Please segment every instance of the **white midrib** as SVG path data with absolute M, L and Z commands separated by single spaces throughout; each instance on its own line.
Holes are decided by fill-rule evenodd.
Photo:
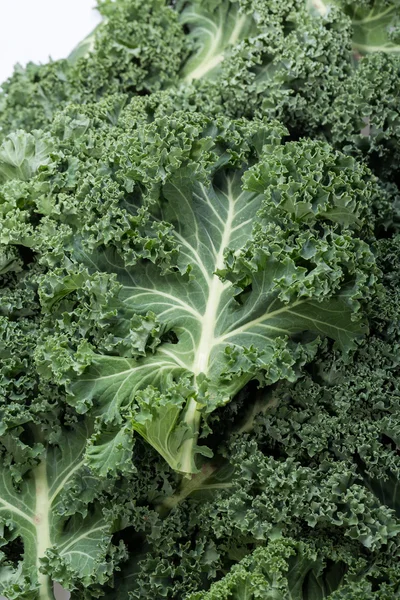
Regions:
M 201 335 L 195 356 L 192 369 L 195 375 L 202 373 L 207 373 L 209 360 L 211 351 L 215 344 L 215 330 L 220 301 L 223 293 L 225 289 L 225 285 L 217 275 L 213 275 L 211 280 L 206 308 L 201 320 Z M 235 214 L 235 205 L 228 185 L 228 193 L 229 205 L 224 230 L 222 235 L 221 242 L 215 264 L 215 270 L 223 269 L 224 264 L 224 253 L 229 243 L 233 227 L 232 227 Z
M 212 70 L 216 67 L 222 62 L 224 58 L 224 54 L 220 53 L 215 55 L 206 57 L 204 61 L 194 70 L 186 76 L 186 81 L 189 82 L 200 79 L 207 73 Z
M 54 597 L 51 591 L 51 583 L 48 575 L 40 573 L 40 569 L 41 563 L 40 559 L 44 557 L 47 550 L 51 547 L 50 526 L 50 517 L 51 501 L 49 497 L 49 492 L 47 474 L 47 468 L 46 461 L 42 460 L 38 466 L 34 470 L 34 476 L 36 496 L 36 506 L 35 510 L 34 523 L 36 530 L 37 549 L 36 559 L 36 563 L 39 585 L 39 600 L 53 600 Z
M 214 40 L 207 54 L 200 65 L 188 74 L 185 79 L 188 82 L 199 79 L 219 65 L 224 59 L 224 52 L 216 53 L 219 46 L 223 31 L 224 23 L 218 27 L 218 33 L 214 36 Z M 242 28 L 246 21 L 247 15 L 243 15 L 237 19 L 235 26 L 226 45 L 227 47 L 235 44 L 239 38 Z
M 192 370 L 195 375 L 202 373 L 207 374 L 211 352 L 215 344 L 215 329 L 220 301 L 225 288 L 225 284 L 220 279 L 217 275 L 213 275 L 211 280 L 206 308 L 201 320 L 201 333 L 200 340 L 195 355 L 193 363 Z M 228 183 L 228 196 L 229 203 L 227 216 L 219 250 L 216 257 L 215 270 L 223 268 L 224 264 L 224 253 L 229 243 L 233 227 L 232 227 L 235 214 L 235 203 Z M 196 400 L 190 399 L 186 412 L 185 421 L 189 426 L 193 427 L 194 431 L 197 431 L 200 418 Z M 192 438 L 185 441 L 182 447 L 182 472 L 191 472 L 191 459 L 193 446 L 197 440 Z

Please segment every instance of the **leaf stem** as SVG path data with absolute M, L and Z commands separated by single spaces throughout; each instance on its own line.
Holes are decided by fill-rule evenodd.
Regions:
M 219 456 L 215 456 L 212 462 L 207 462 L 203 464 L 200 472 L 193 474 L 190 478 L 183 476 L 178 491 L 169 496 L 165 497 L 162 501 L 155 506 L 155 509 L 163 519 L 176 507 L 194 492 L 203 489 L 228 489 L 233 485 L 229 482 L 223 482 L 215 484 L 206 484 L 207 481 L 221 469 L 226 467 L 227 461 Z M 259 397 L 256 401 L 240 426 L 235 432 L 237 434 L 249 433 L 254 427 L 255 418 L 257 414 L 264 413 L 278 405 L 278 400 L 276 392 L 279 386 L 279 383 L 271 392 L 270 398 L 266 402 Z
M 35 482 L 36 506 L 34 520 L 37 544 L 36 549 L 36 563 L 39 585 L 39 600 L 54 600 L 54 595 L 51 586 L 49 575 L 40 572 L 41 564 L 41 559 L 45 557 L 46 550 L 51 547 L 50 526 L 49 518 L 50 512 L 50 507 L 46 460 L 43 459 L 34 470 L 33 474 Z
M 205 463 L 199 473 L 193 474 L 191 478 L 183 478 L 181 484 L 179 491 L 176 492 L 170 496 L 167 496 L 161 503 L 156 506 L 156 510 L 161 516 L 165 516 L 192 493 L 196 490 L 200 489 L 207 480 L 216 472 L 218 468 L 216 465 L 209 463 Z

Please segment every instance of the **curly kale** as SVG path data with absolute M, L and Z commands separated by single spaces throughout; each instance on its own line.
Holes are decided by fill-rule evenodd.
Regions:
M 11 600 L 54 600 L 55 581 L 71 592 L 71 600 L 290 600 L 391 600 L 400 596 L 400 410 L 400 211 L 399 6 L 397 0 L 98 0 L 102 23 L 64 60 L 17 68 L 0 92 L 0 594 Z

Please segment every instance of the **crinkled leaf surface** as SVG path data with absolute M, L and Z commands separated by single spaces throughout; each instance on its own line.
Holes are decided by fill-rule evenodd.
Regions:
M 243 39 L 257 31 L 257 26 L 253 15 L 244 13 L 239 11 L 240 4 L 229 0 L 220 0 L 208 2 L 202 2 L 198 0 L 187 2 L 180 2 L 183 9 L 180 15 L 180 22 L 189 28 L 189 40 L 194 44 L 194 51 L 184 66 L 182 76 L 187 81 L 195 80 L 204 77 L 213 77 L 218 72 L 218 68 L 224 59 L 225 53 Z
M 304 544 L 295 544 L 289 539 L 277 539 L 269 542 L 268 546 L 256 550 L 233 567 L 231 571 L 222 579 L 211 587 L 210 591 L 191 594 L 188 600 L 255 600 L 263 598 L 270 600 L 322 600 L 329 597 L 339 584 L 344 574 L 343 566 L 339 562 L 326 566 L 319 556 Z
M 302 277 L 303 270 L 294 260 L 279 256 L 258 246 L 261 258 L 244 291 L 216 274 L 226 269 L 225 255 L 236 256 L 251 239 L 258 209 L 263 205 L 263 219 L 273 207 L 261 192 L 246 190 L 242 183 L 243 169 L 217 168 L 209 183 L 197 179 L 192 167 L 181 167 L 164 183 L 154 219 L 171 224 L 179 250 L 175 272 L 165 273 L 149 260 L 128 267 L 118 252 L 111 248 L 91 254 L 81 251 L 80 259 L 93 269 L 115 274 L 121 286 L 122 316 L 128 325 L 133 315 L 155 315 L 159 325 L 159 343 L 143 356 L 94 355 L 91 366 L 71 386 L 71 402 L 83 413 L 93 405 L 95 413 L 108 427 L 132 418 L 136 430 L 159 451 L 175 470 L 192 473 L 196 468 L 195 457 L 198 452 L 210 453 L 196 445 L 202 411 L 206 413 L 225 403 L 251 379 L 258 378 L 261 382 L 272 383 L 282 378 L 296 379 L 296 364 L 304 362 L 313 350 L 313 341 L 320 334 L 333 338 L 339 347 L 347 351 L 365 328 L 354 318 L 344 289 L 322 296 L 309 290 L 303 295 L 282 296 L 281 289 L 290 290 L 292 284 Z M 313 332 L 308 340 L 293 337 L 304 332 Z M 340 215 L 332 210 L 332 221 L 340 221 Z M 299 207 L 300 223 L 304 211 Z M 344 224 L 349 219 L 345 209 Z
M 383 52 L 392 54 L 396 54 L 400 53 L 400 5 L 398 0 L 373 0 L 369 2 L 346 0 L 316 0 L 309 2 L 310 7 L 324 16 L 328 14 L 332 5 L 338 4 L 351 19 L 353 31 L 353 48 L 362 54 L 374 52 Z
M 67 587 L 74 581 L 87 585 L 97 578 L 99 570 L 106 554 L 109 541 L 110 526 L 104 519 L 100 509 L 90 510 L 85 503 L 85 495 L 92 496 L 95 484 L 83 462 L 83 454 L 88 434 L 85 427 L 77 426 L 74 431 L 64 431 L 61 445 L 49 445 L 44 453 L 39 449 L 35 452 L 27 447 L 12 445 L 1 469 L 0 482 L 0 520 L 10 534 L 2 542 L 2 549 L 6 552 L 7 544 L 19 537 L 23 546 L 23 555 L 17 565 L 11 565 L 3 555 L 3 565 L 0 569 L 0 593 L 10 599 L 53 600 L 52 580 L 59 580 Z M 73 488 L 77 481 L 76 477 L 80 478 L 80 496 L 75 504 Z M 17 478 L 15 468 L 10 468 L 9 460 L 19 460 L 21 473 Z M 20 464 L 25 453 L 31 455 L 24 467 Z M 67 502 L 66 492 L 72 495 Z
M 51 154 L 52 145 L 50 136 L 35 130 L 32 134 L 19 130 L 9 135 L 0 146 L 0 183 L 9 179 L 29 180 L 36 172 L 40 166 L 48 165 L 51 161 Z

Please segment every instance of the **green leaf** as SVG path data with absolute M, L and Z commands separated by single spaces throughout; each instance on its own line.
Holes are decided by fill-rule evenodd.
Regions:
M 72 493 L 77 477 L 88 477 L 89 473 L 83 462 L 83 451 L 87 441 L 88 431 L 85 427 L 76 425 L 72 431 L 64 431 L 61 445 L 49 445 L 41 454 L 39 463 L 29 448 L 20 444 L 20 452 L 16 454 L 17 446 L 11 447 L 0 473 L 0 519 L 13 533 L 14 537 L 21 538 L 24 550 L 22 561 L 16 569 L 6 565 L 0 573 L 0 593 L 10 599 L 25 598 L 45 600 L 53 600 L 52 581 L 57 580 L 68 586 L 77 581 L 87 585 L 97 579 L 99 567 L 106 554 L 110 538 L 110 524 L 105 521 L 98 506 L 93 510 L 77 501 L 68 500 L 68 493 Z M 7 462 L 14 457 L 20 464 L 24 453 L 30 462 L 21 473 L 18 482 Z M 26 596 L 27 586 L 33 592 Z M 95 484 L 90 481 L 92 489 Z M 7 438 L 2 438 L 4 444 Z
M 50 164 L 51 160 L 51 152 L 53 144 L 49 135 L 38 131 L 32 133 L 26 133 L 23 129 L 11 134 L 5 139 L 0 147 L 0 180 L 1 182 L 11 179 L 29 180 L 38 170 L 42 166 Z
M 121 313 L 128 324 L 133 315 L 153 314 L 160 325 L 159 343 L 142 357 L 95 355 L 92 364 L 70 387 L 71 402 L 81 413 L 91 409 L 106 424 L 123 424 L 127 418 L 133 418 L 134 429 L 159 451 L 173 468 L 187 474 L 196 470 L 197 438 L 202 415 L 226 403 L 252 378 L 269 385 L 283 378 L 294 380 L 297 376 L 297 367 L 312 356 L 319 335 L 328 335 L 345 353 L 353 347 L 356 338 L 366 331 L 366 327 L 353 317 L 354 290 L 341 289 L 334 280 L 343 281 L 346 276 L 337 265 L 344 260 L 350 272 L 351 248 L 342 256 L 343 242 L 333 252 L 339 263 L 318 274 L 317 268 L 308 284 L 294 292 L 283 293 L 285 288 L 295 290 L 305 271 L 298 263 L 304 256 L 288 256 L 290 241 L 277 231 L 276 240 L 282 239 L 284 250 L 280 256 L 274 249 L 275 239 L 268 250 L 268 234 L 257 233 L 255 251 L 257 255 L 255 273 L 242 272 L 251 288 L 244 291 L 216 274 L 230 273 L 225 258 L 239 256 L 257 230 L 257 217 L 276 222 L 276 206 L 267 192 L 276 183 L 260 179 L 254 192 L 242 188 L 242 170 L 219 169 L 209 184 L 194 180 L 192 168 L 180 167 L 162 187 L 162 198 L 153 217 L 156 221 L 171 223 L 179 250 L 175 272 L 165 273 L 155 264 L 145 260 L 136 266 L 126 266 L 118 252 L 112 248 L 90 255 L 82 251 L 77 254 L 87 265 L 115 275 L 120 285 Z M 329 186 L 324 194 L 313 179 L 316 197 L 306 219 L 297 215 L 294 204 L 301 206 L 299 184 L 294 184 L 290 205 L 282 200 L 282 219 L 286 219 L 294 212 L 294 225 L 287 222 L 286 229 L 303 227 L 305 239 L 310 238 L 307 227 L 314 220 L 325 219 L 343 227 L 359 227 L 356 203 L 353 207 Z M 298 160 L 305 177 L 310 176 L 303 157 L 315 147 L 287 145 L 291 163 Z M 352 159 L 339 169 L 337 187 L 343 190 L 347 171 L 355 178 Z M 308 332 L 301 343 L 293 337 Z M 309 169 L 317 168 L 312 158 Z M 325 282 L 319 291 L 319 277 Z M 365 245 L 365 261 L 370 255 Z
M 351 18 L 353 27 L 353 47 L 361 53 L 382 52 L 400 54 L 400 15 L 399 17 L 400 5 L 398 0 L 393 0 L 389 3 L 383 0 L 376 0 L 371 7 L 365 8 L 358 8 L 356 5 L 347 12 Z
M 114 429 L 99 432 L 92 437 L 88 444 L 86 451 L 86 456 L 94 470 L 102 477 L 118 472 L 128 473 L 134 471 L 134 467 L 132 461 L 133 437 L 133 428 L 128 424 L 122 428 Z
M 339 587 L 345 573 L 345 566 L 339 562 L 326 566 L 321 556 L 305 544 L 296 542 L 291 539 L 278 538 L 270 541 L 266 547 L 258 548 L 233 567 L 226 576 L 212 586 L 208 592 L 202 592 L 191 594 L 187 600 L 322 600 L 329 597 L 331 592 Z
M 95 27 L 93 31 L 77 44 L 77 45 L 68 56 L 68 63 L 74 64 L 82 58 L 86 58 L 95 48 L 96 36 L 101 24 L 100 24 Z
M 308 5 L 311 12 L 315 12 L 324 17 L 328 14 L 332 5 L 339 5 L 351 20 L 353 32 L 352 34 L 353 48 L 361 54 L 380 52 L 395 54 L 400 53 L 400 5 L 398 0 L 357 0 L 308 0 Z
M 193 44 L 193 52 L 184 65 L 181 75 L 187 82 L 205 77 L 214 79 L 227 52 L 239 42 L 257 31 L 257 26 L 253 15 L 241 12 L 239 3 L 228 0 L 213 0 L 205 2 L 197 0 L 179 2 L 183 9 L 180 15 L 180 20 L 182 24 L 189 28 L 188 40 Z
M 392 473 L 388 472 L 381 472 L 381 478 L 372 478 L 364 475 L 364 480 L 366 485 L 379 499 L 382 503 L 394 510 L 397 516 L 400 517 L 400 483 L 398 477 Z

